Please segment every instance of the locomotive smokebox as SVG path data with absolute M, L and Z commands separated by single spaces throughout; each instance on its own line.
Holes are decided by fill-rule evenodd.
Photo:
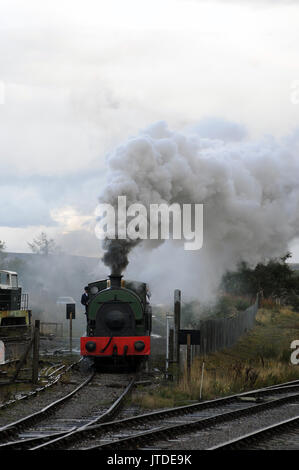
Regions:
M 121 288 L 121 280 L 123 276 L 118 274 L 111 274 L 110 276 L 109 274 L 110 284 L 111 288 L 117 288 L 117 289 Z

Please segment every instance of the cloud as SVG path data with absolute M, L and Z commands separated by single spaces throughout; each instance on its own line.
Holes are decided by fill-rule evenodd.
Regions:
M 0 79 L 5 88 L 5 103 L 0 105 L 0 175 L 1 195 L 0 224 L 6 226 L 24 228 L 46 226 L 49 231 L 68 226 L 70 219 L 65 213 L 65 225 L 62 214 L 65 207 L 70 207 L 81 217 L 91 217 L 106 176 L 105 154 L 128 137 L 153 122 L 165 119 L 175 131 L 190 126 L 204 137 L 239 141 L 246 137 L 244 129 L 252 136 L 268 133 L 283 135 L 298 122 L 298 107 L 290 105 L 289 84 L 297 78 L 298 34 L 298 16 L 295 5 L 291 16 L 288 8 L 273 9 L 271 13 L 258 7 L 258 3 L 242 2 L 183 2 L 176 0 L 159 1 L 115 0 L 103 3 L 95 0 L 57 0 L 43 5 L 36 0 L 2 0 L 0 7 Z M 226 126 L 219 120 L 205 116 L 225 116 Z M 59 221 L 52 219 L 59 212 Z M 23 248 L 23 239 L 21 235 L 20 244 Z
M 197 125 L 193 126 L 189 130 L 197 133 L 200 137 L 212 139 L 217 139 L 228 142 L 237 141 L 243 140 L 247 135 L 247 130 L 245 126 L 238 123 L 232 122 L 223 118 L 215 117 L 207 117 L 200 120 Z
M 99 240 L 96 237 L 94 233 L 86 230 L 75 230 L 67 233 L 58 234 L 55 239 L 58 246 L 65 252 L 70 253 L 77 256 L 81 256 L 96 257 L 100 260 L 102 251 Z
M 17 226 L 21 227 L 46 224 L 50 226 L 60 224 L 65 214 L 65 220 L 70 219 L 70 214 L 66 208 L 71 208 L 73 215 L 77 214 L 81 217 L 87 217 L 92 215 L 98 202 L 98 198 L 99 188 L 102 186 L 105 179 L 101 166 L 95 164 L 90 168 L 84 169 L 71 174 L 61 175 L 60 177 L 40 175 L 28 176 L 12 175 L 9 170 L 0 174 L 0 192 L 1 200 L 0 225 L 4 226 Z
M 41 196 L 35 188 L 31 187 L 24 188 L 18 186 L 6 185 L 2 185 L 0 188 L 1 212 L 1 217 L 0 222 L 1 226 L 14 227 L 24 227 L 43 224 L 50 226 L 55 225 L 55 222 L 51 216 L 48 203 L 40 197 Z
M 66 234 L 70 232 L 77 231 L 83 228 L 87 230 L 91 230 L 95 224 L 95 220 L 94 216 L 90 215 L 85 215 L 79 214 L 73 207 L 68 206 L 57 209 L 53 209 L 51 212 L 52 219 L 58 223 L 63 229 L 63 234 Z
M 263 5 L 267 5 L 273 7 L 278 6 L 297 5 L 299 1 L 295 0 L 242 0 L 242 4 L 243 3 L 253 4 L 254 6 L 262 4 Z M 212 0 L 215 3 L 220 3 L 235 4 L 240 5 L 241 1 L 239 0 Z M 211 3 L 211 0 L 179 0 L 183 3 L 207 3 Z

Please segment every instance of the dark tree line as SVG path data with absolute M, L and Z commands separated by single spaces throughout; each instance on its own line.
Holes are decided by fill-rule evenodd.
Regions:
M 223 276 L 221 287 L 226 292 L 235 295 L 249 295 L 254 297 L 257 292 L 261 292 L 265 298 L 279 298 L 287 300 L 290 296 L 299 294 L 299 282 L 295 272 L 286 261 L 292 256 L 288 253 L 280 258 L 272 259 L 264 263 L 259 263 L 254 267 L 250 267 L 246 262 L 241 262 L 236 270 L 228 272 Z
M 288 262 L 291 257 L 291 253 L 286 253 L 286 255 L 280 258 L 271 259 L 266 262 L 260 262 L 254 268 L 245 262 L 241 262 L 234 271 L 230 271 L 226 272 L 222 279 L 219 296 L 214 302 L 205 305 L 197 301 L 184 303 L 182 307 L 182 323 L 184 328 L 198 328 L 200 318 L 222 317 L 231 317 L 246 309 L 256 299 L 256 295 L 259 291 L 264 298 L 274 300 L 279 299 L 279 303 L 291 305 L 295 310 L 299 311 L 299 271 L 295 271 Z

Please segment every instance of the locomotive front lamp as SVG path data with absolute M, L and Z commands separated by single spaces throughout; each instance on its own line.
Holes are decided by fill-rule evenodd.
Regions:
M 96 349 L 96 343 L 92 341 L 88 341 L 85 346 L 86 350 L 89 352 L 94 352 Z
M 139 352 L 143 351 L 145 347 L 145 343 L 142 341 L 136 341 L 134 344 L 135 350 Z

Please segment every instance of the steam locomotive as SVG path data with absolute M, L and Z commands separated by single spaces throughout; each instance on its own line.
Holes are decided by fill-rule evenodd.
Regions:
M 150 354 L 150 338 L 152 322 L 152 312 L 149 302 L 147 284 L 140 282 L 123 280 L 121 275 L 110 275 L 108 279 L 93 282 L 88 285 L 88 301 L 87 312 L 88 324 L 86 337 L 81 337 L 80 341 L 81 355 L 92 357 L 99 364 L 103 363 L 112 358 L 118 362 L 124 361 L 133 365 L 137 365 L 148 358 Z

